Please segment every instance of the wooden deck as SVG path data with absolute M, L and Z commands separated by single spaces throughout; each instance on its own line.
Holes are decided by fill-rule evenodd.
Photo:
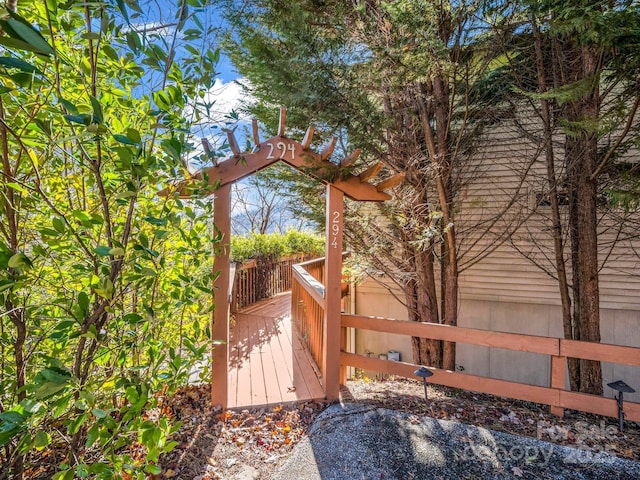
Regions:
M 314 362 L 298 336 L 297 328 L 292 325 L 290 311 L 291 293 L 284 293 L 273 298 L 259 302 L 242 310 L 235 315 L 235 323 L 231 322 L 229 350 L 229 393 L 228 404 L 229 408 L 252 407 L 323 398 L 325 396 L 318 377 L 318 370 Z

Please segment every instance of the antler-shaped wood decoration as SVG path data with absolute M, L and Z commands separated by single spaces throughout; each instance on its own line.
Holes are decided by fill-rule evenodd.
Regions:
M 252 122 L 253 138 L 256 145 L 252 152 L 241 152 L 234 134 L 231 130 L 225 129 L 232 156 L 226 160 L 220 162 L 195 174 L 189 179 L 179 181 L 159 192 L 161 196 L 177 195 L 181 198 L 188 198 L 197 195 L 197 184 L 206 178 L 209 185 L 217 184 L 221 186 L 238 181 L 281 160 L 302 172 L 318 179 L 324 183 L 330 183 L 352 200 L 363 201 L 386 201 L 392 197 L 384 191 L 399 185 L 404 179 L 406 173 L 398 173 L 374 185 L 367 181 L 379 173 L 383 164 L 377 164 L 358 175 L 354 175 L 346 170 L 354 164 L 360 153 L 358 148 L 338 164 L 328 161 L 335 147 L 336 138 L 319 154 L 310 150 L 314 130 L 314 126 L 309 126 L 301 143 L 296 142 L 284 136 L 286 120 L 286 107 L 281 107 L 279 120 L 278 135 L 264 142 L 260 142 L 257 120 Z

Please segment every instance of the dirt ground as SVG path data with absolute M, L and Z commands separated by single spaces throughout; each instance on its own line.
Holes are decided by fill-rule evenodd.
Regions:
M 227 480 L 268 479 L 287 458 L 298 441 L 304 437 L 316 417 L 327 405 L 318 401 L 260 409 L 229 411 L 223 412 L 209 406 L 209 386 L 187 388 L 166 401 L 166 405 L 173 413 L 175 421 L 182 421 L 182 426 L 175 439 L 179 443 L 175 450 L 161 458 L 162 474 L 156 477 L 192 480 L 222 479 Z M 568 411 L 563 419 L 551 415 L 547 406 L 430 385 L 428 390 L 429 402 L 425 402 L 423 386 L 417 381 L 392 377 L 381 381 L 363 380 L 349 381 L 341 393 L 343 402 L 357 402 L 439 419 L 453 420 L 504 432 L 536 438 L 593 452 L 605 451 L 622 458 L 640 460 L 640 425 L 626 421 L 624 433 L 618 432 L 616 419 Z

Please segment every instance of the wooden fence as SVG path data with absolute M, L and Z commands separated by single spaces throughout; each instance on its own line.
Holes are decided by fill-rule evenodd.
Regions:
M 247 306 L 291 289 L 292 285 L 292 266 L 306 258 L 302 256 L 292 256 L 273 262 L 259 262 L 255 260 L 251 260 L 236 266 L 232 292 L 231 311 L 235 312 Z
M 616 418 L 618 414 L 616 399 L 565 390 L 566 358 L 576 358 L 640 366 L 640 348 L 613 345 L 511 333 L 499 332 L 435 324 L 342 314 L 341 327 L 344 335 L 347 327 L 384 333 L 389 333 L 533 353 L 549 356 L 551 365 L 549 385 L 545 387 L 432 368 L 434 375 L 428 379 L 432 383 L 548 405 L 553 413 L 562 416 L 565 409 L 577 410 Z M 301 333 L 308 332 L 308 345 L 319 365 L 323 365 L 322 339 L 316 332 L 322 332 L 324 303 L 322 284 L 306 269 L 310 267 L 316 272 L 320 268 L 321 259 L 294 267 L 292 307 L 292 317 L 301 327 Z M 339 353 L 342 371 L 348 366 L 416 379 L 414 372 L 419 366 L 411 363 L 391 361 L 350 353 L 343 350 Z M 624 407 L 627 420 L 640 421 L 640 403 L 625 402 Z
M 293 276 L 291 308 L 292 319 L 297 325 L 302 338 L 318 367 L 322 368 L 323 353 L 322 349 L 324 322 L 323 315 L 325 303 L 324 296 L 324 288 L 322 281 L 324 269 L 324 259 L 319 259 L 293 266 Z

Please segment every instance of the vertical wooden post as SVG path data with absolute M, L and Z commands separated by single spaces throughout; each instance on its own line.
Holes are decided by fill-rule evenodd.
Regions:
M 228 403 L 229 327 L 230 261 L 230 195 L 231 183 L 221 187 L 215 192 L 214 205 L 214 232 L 221 237 L 214 244 L 214 261 L 213 265 L 214 273 L 219 270 L 219 276 L 214 280 L 213 297 L 214 304 L 212 330 L 212 338 L 215 343 L 212 350 L 212 383 L 211 387 L 212 405 L 220 404 L 225 409 Z
M 323 363 L 322 367 L 324 388 L 327 399 L 331 401 L 339 399 L 340 371 L 341 325 L 341 294 L 342 260 L 343 226 L 344 193 L 330 184 L 328 184 L 326 192 L 326 252 L 324 282 L 325 286 L 325 304 L 323 328 Z
M 565 389 L 565 379 L 566 357 L 551 355 L 551 375 L 550 384 L 551 388 L 563 390 Z M 553 406 L 549 407 L 552 414 L 560 417 L 564 417 L 564 408 L 561 406 Z

